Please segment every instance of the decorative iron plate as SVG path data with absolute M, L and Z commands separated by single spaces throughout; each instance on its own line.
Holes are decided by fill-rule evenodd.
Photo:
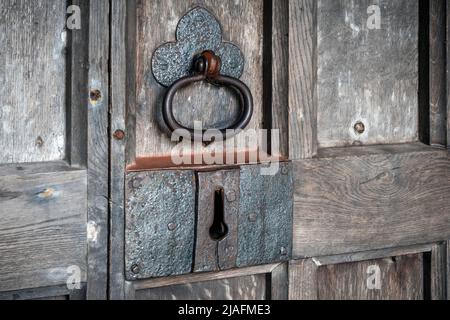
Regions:
M 244 57 L 239 47 L 232 43 L 223 41 L 222 36 L 222 28 L 218 20 L 208 11 L 200 6 L 190 11 L 180 19 L 176 32 L 176 42 L 170 42 L 162 45 L 155 50 L 152 60 L 152 69 L 155 79 L 163 86 L 168 87 L 181 78 L 189 75 L 192 67 L 192 62 L 194 57 L 206 50 L 212 50 L 222 61 L 221 74 L 227 76 L 236 78 L 240 78 L 243 72 L 245 62 Z

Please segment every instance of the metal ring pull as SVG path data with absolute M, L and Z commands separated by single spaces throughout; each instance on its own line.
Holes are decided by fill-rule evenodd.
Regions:
M 204 133 L 208 130 L 203 130 L 203 132 L 196 132 L 193 128 L 188 128 L 182 125 L 175 119 L 173 111 L 173 100 L 176 93 L 180 89 L 196 82 L 205 81 L 218 86 L 229 87 L 237 92 L 239 97 L 241 110 L 239 118 L 234 124 L 227 128 L 223 129 L 219 129 L 224 140 L 233 137 L 246 127 L 250 123 L 253 113 L 253 98 L 250 89 L 241 81 L 233 77 L 225 76 L 220 74 L 221 66 L 221 59 L 211 51 L 205 51 L 193 59 L 193 75 L 185 77 L 178 80 L 169 87 L 164 98 L 162 114 L 167 127 L 173 132 L 181 129 L 189 132 L 193 141 L 203 141 Z M 228 131 L 233 129 L 233 132 Z

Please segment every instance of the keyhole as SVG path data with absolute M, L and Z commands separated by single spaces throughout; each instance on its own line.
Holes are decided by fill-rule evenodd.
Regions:
M 214 220 L 212 225 L 210 229 L 210 236 L 213 240 L 217 241 L 221 241 L 227 236 L 228 232 L 228 227 L 224 221 L 224 189 L 217 189 L 214 194 Z

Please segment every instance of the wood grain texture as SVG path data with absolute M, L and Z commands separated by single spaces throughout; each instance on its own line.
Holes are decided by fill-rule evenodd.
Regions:
M 270 296 L 270 300 L 288 300 L 289 286 L 288 262 L 281 264 L 274 268 L 270 276 L 270 284 L 271 289 Z
M 246 60 L 245 70 L 241 80 L 249 86 L 253 95 L 255 110 L 253 118 L 248 128 L 262 128 L 262 107 L 263 19 L 263 1 L 257 0 L 242 0 L 230 1 L 208 0 L 195 0 L 183 1 L 179 0 L 149 1 L 138 0 L 136 8 L 137 13 L 136 26 L 137 30 L 136 35 L 136 105 L 129 108 L 136 110 L 136 155 L 165 155 L 169 154 L 174 145 L 160 129 L 156 121 L 165 89 L 157 83 L 153 76 L 151 66 L 151 58 L 155 49 L 166 42 L 175 41 L 175 32 L 178 21 L 187 11 L 199 5 L 204 7 L 216 16 L 222 25 L 224 41 L 229 41 L 236 44 L 241 48 Z M 227 89 L 214 87 L 208 84 L 200 84 L 180 90 L 174 100 L 174 110 L 175 116 L 179 121 L 188 126 L 193 127 L 193 121 L 203 121 L 205 127 L 215 126 L 222 127 L 238 116 L 238 108 L 236 99 Z
M 124 263 L 125 258 L 124 253 L 125 247 L 124 243 L 125 233 L 124 205 L 125 201 L 125 197 L 124 193 L 125 187 L 126 146 L 133 132 L 134 126 L 129 126 L 126 121 L 127 113 L 126 107 L 128 92 L 134 92 L 128 84 L 128 71 L 131 64 L 128 60 L 127 50 L 130 50 L 127 44 L 127 33 L 129 29 L 128 25 L 134 16 L 127 16 L 129 7 L 134 7 L 134 1 L 117 0 L 112 2 L 111 13 L 111 74 L 110 72 L 111 104 L 110 110 L 111 114 L 111 134 L 117 130 L 121 130 L 125 132 L 125 140 L 110 139 L 111 150 L 110 159 L 111 159 L 110 170 L 111 174 L 110 179 L 110 196 L 111 200 L 110 215 L 110 223 L 109 236 L 110 240 L 109 257 L 109 288 L 108 297 L 113 300 L 125 299 L 125 276 Z
M 135 295 L 136 300 L 264 300 L 266 297 L 266 277 L 263 273 L 258 275 L 252 275 L 235 278 L 224 279 L 202 282 L 195 282 L 191 283 L 137 291 Z
M 294 261 L 290 262 L 289 267 L 289 300 L 318 300 L 317 266 L 312 259 L 304 259 L 302 260 Z
M 289 0 L 289 157 L 293 160 L 313 157 L 317 151 L 317 109 L 318 105 L 317 94 L 317 8 L 318 2 L 315 0 Z
M 365 155 L 360 153 L 360 147 L 347 148 L 325 151 L 328 157 L 294 162 L 295 179 L 294 203 L 294 257 L 309 257 L 372 250 L 391 247 L 430 243 L 447 239 L 450 235 L 450 200 L 448 196 L 450 192 L 450 162 L 446 151 L 413 144 L 412 146 L 368 147 L 362 149 L 370 151 Z M 416 150 L 405 153 L 405 149 Z
M 431 274 L 431 287 L 430 285 L 431 293 L 431 300 L 445 300 L 447 297 L 446 277 L 447 267 L 447 242 L 433 245 L 431 252 L 431 264 L 430 268 Z
M 447 146 L 447 126 L 446 122 L 447 114 L 447 102 L 446 73 L 445 63 L 446 63 L 446 1 L 444 0 L 429 0 L 430 19 L 429 62 L 429 82 L 430 99 L 429 103 L 430 113 L 430 145 Z
M 85 284 L 82 284 L 80 290 L 72 290 L 67 289 L 67 285 L 52 287 L 48 287 L 28 289 L 15 291 L 5 292 L 0 292 L 0 300 L 21 300 L 19 301 L 28 300 L 83 300 L 85 296 Z
M 446 37 L 447 51 L 447 68 L 446 66 L 447 72 L 447 145 L 450 149 L 450 3 L 449 5 L 447 1 L 446 15 L 447 19 L 447 33 Z
M 264 53 L 265 64 L 264 79 L 267 86 L 270 86 L 271 95 L 268 95 L 265 88 L 264 98 L 266 102 L 264 108 L 264 119 L 270 114 L 270 123 L 264 123 L 265 128 L 279 129 L 280 141 L 279 150 L 275 150 L 272 144 L 271 153 L 273 155 L 279 154 L 288 159 L 289 153 L 289 73 L 289 0 L 270 0 L 264 9 L 270 17 L 266 18 L 265 25 L 269 24 L 269 31 L 265 31 L 265 47 L 270 44 L 270 48 L 266 48 Z M 270 106 L 270 110 L 266 107 Z M 270 52 L 265 51 L 270 50 Z
M 401 143 L 418 141 L 418 1 L 402 0 L 397 1 L 381 0 L 377 2 L 381 11 L 381 29 L 370 30 L 367 25 L 368 18 L 374 14 L 367 14 L 369 6 L 375 4 L 370 0 L 320 0 L 318 14 L 318 142 L 320 148 L 362 145 Z M 365 124 L 365 132 L 361 135 L 354 130 L 354 126 L 359 120 Z
M 2 222 L 0 226 L 0 291 L 9 291 L 48 286 L 65 285 L 70 274 L 67 268 L 71 266 L 78 266 L 82 272 L 82 281 L 86 281 L 86 213 L 87 209 L 86 198 L 86 171 L 69 170 L 65 171 L 52 171 L 51 166 L 39 170 L 16 168 L 15 174 L 11 172 L 11 168 L 7 169 L 8 175 L 0 174 L 0 214 Z M 29 173 L 37 170 L 40 173 Z
M 322 266 L 312 259 L 308 259 L 292 262 L 290 266 L 290 299 L 295 300 L 423 300 L 423 258 L 422 254 L 417 254 L 384 259 L 327 265 Z M 369 289 L 368 284 L 369 277 L 374 274 L 371 268 L 379 268 L 381 289 Z
M 108 0 L 90 1 L 89 20 L 90 35 L 89 40 L 89 64 L 88 83 L 89 87 L 88 120 L 88 187 L 88 276 L 87 293 L 88 299 L 106 299 L 108 251 L 108 244 L 109 176 L 109 79 L 108 71 L 109 51 L 109 15 L 110 9 Z
M 24 0 L 5 0 L 0 3 L 0 41 L 2 45 L 0 49 L 0 130 L 0 163 L 21 163 L 60 160 L 65 157 L 65 96 L 66 64 L 65 60 L 66 36 L 65 28 L 66 6 L 65 1 L 59 1 L 37 0 L 32 2 Z
M 423 300 L 423 255 L 404 256 L 400 257 L 346 264 L 340 264 L 321 267 L 317 270 L 318 292 L 319 300 Z M 381 279 L 381 288 L 372 290 L 368 288 L 367 283 L 369 278 L 373 271 L 369 272 L 371 266 L 379 267 Z

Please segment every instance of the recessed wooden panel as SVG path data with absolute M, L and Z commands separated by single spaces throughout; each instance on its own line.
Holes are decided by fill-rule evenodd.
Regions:
M 305 260 L 294 262 L 290 265 L 290 299 L 310 300 L 424 300 L 424 265 L 423 254 L 416 254 L 376 260 L 348 263 L 325 265 L 316 264 L 313 260 Z
M 86 171 L 73 170 L 61 164 L 50 164 L 48 165 L 29 165 L 25 167 L 12 166 L 0 169 L 0 291 L 9 291 L 32 288 L 45 287 L 65 284 L 72 273 L 68 268 L 74 266 L 80 267 L 80 281 L 85 282 L 85 272 L 87 243 L 86 224 L 87 200 Z M 91 234 L 91 240 L 95 241 L 96 234 Z
M 223 32 L 223 40 L 232 42 L 240 47 L 244 55 L 246 63 L 241 80 L 248 85 L 252 92 L 254 100 L 255 110 L 252 121 L 248 128 L 262 128 L 262 99 L 263 29 L 263 0 L 244 0 L 230 1 L 208 0 L 199 2 L 192 0 L 164 0 L 150 1 L 138 0 L 136 7 L 136 64 L 135 68 L 136 102 L 135 108 L 136 134 L 136 155 L 156 155 L 169 154 L 174 145 L 159 128 L 157 117 L 166 89 L 157 83 L 152 73 L 151 60 L 154 50 L 166 42 L 175 41 L 175 33 L 178 22 L 183 15 L 200 4 L 217 17 L 222 26 Z M 229 89 L 216 87 L 208 84 L 197 84 L 180 90 L 174 100 L 174 110 L 175 116 L 180 122 L 189 127 L 193 127 L 193 121 L 203 121 L 204 127 L 225 127 L 240 115 L 236 97 Z M 130 112 L 135 109 L 130 105 Z
M 318 108 L 317 131 L 319 148 L 347 146 L 357 143 L 366 145 L 400 143 L 417 141 L 418 135 L 418 1 L 404 0 L 380 0 L 375 3 L 370 0 L 319 0 L 318 5 Z M 381 29 L 369 29 L 367 24 L 370 17 L 374 17 L 377 12 L 367 9 L 375 4 L 380 8 Z M 354 130 L 354 126 L 359 120 L 365 124 L 365 132 L 361 135 Z
M 264 300 L 266 297 L 266 274 L 259 274 L 227 279 L 223 279 L 170 286 L 137 291 L 134 297 L 138 300 Z
M 54 0 L 38 0 L 34 1 L 20 0 L 5 0 L 0 2 L 0 24 L 0 142 L 0 163 L 17 163 L 62 160 L 65 155 L 65 76 L 65 61 L 66 33 L 65 29 L 66 9 L 66 1 Z
M 325 149 L 321 151 L 317 159 L 295 162 L 294 221 L 294 257 L 308 257 L 346 253 L 409 245 L 428 243 L 445 240 L 450 236 L 450 178 L 450 163 L 447 151 L 432 148 L 419 144 Z

